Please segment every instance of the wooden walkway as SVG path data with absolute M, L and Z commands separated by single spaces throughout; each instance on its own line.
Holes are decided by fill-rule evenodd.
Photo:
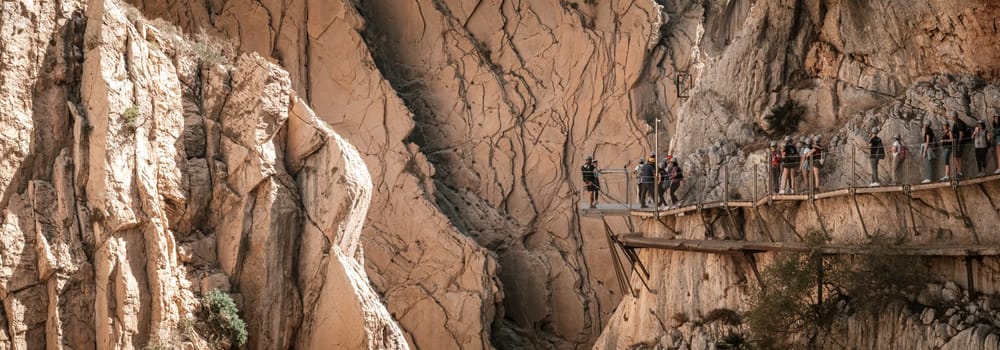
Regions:
M 644 237 L 641 233 L 621 234 L 618 239 L 627 248 L 648 248 L 695 252 L 738 255 L 768 252 L 809 252 L 813 249 L 804 243 L 796 242 L 768 242 L 733 240 L 700 240 L 656 238 Z M 884 255 L 907 256 L 936 256 L 961 257 L 1000 256 L 1000 245 L 976 245 L 908 244 L 890 247 L 873 247 L 869 245 L 834 244 L 825 244 L 814 248 L 823 255 Z
M 711 209 L 743 208 L 758 207 L 781 202 L 819 200 L 830 198 L 850 196 L 854 194 L 897 193 L 910 193 L 944 188 L 976 185 L 988 182 L 1000 181 L 1000 174 L 945 182 L 935 182 L 923 184 L 871 187 L 846 188 L 823 192 L 785 195 L 777 194 L 769 194 L 755 201 L 749 200 L 718 201 L 689 205 L 677 208 L 669 209 L 662 207 L 658 211 L 654 208 L 639 208 L 637 204 L 624 204 L 618 203 L 600 204 L 593 208 L 584 206 L 580 208 L 581 215 L 589 217 L 622 216 L 645 217 L 659 217 L 684 216 L 692 212 Z

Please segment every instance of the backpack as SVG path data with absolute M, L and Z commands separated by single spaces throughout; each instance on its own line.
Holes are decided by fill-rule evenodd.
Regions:
M 897 157 L 900 159 L 904 159 L 906 158 L 907 150 L 907 146 L 900 141 L 899 144 L 898 149 L 898 153 Z
M 781 158 L 780 154 L 776 151 L 772 152 L 771 151 L 771 156 L 770 165 L 773 167 L 778 167 L 780 166 Z
M 822 147 L 818 146 L 814 148 L 814 153 L 813 158 L 814 162 L 815 162 L 822 166 L 824 164 L 824 160 L 823 156 L 824 152 Z

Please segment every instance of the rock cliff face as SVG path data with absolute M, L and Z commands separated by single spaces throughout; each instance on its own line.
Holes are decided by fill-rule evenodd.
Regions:
M 12 107 L 2 120 L 4 165 L 0 172 L 0 213 L 0 297 L 4 305 L 0 320 L 0 348 L 23 349 L 127 349 L 162 345 L 208 347 L 204 339 L 180 330 L 201 309 L 197 297 L 217 288 L 231 293 L 241 306 L 253 348 L 407 348 L 406 339 L 367 281 L 359 239 L 372 196 L 372 179 L 357 149 L 337 134 L 293 93 L 288 72 L 258 56 L 242 55 L 233 63 L 208 42 L 190 43 L 166 27 L 157 27 L 114 1 L 68 2 L 16 2 L 4 6 L 4 58 L 21 68 L 4 68 L 4 104 Z M 330 327 L 331 315 L 336 315 L 337 327 Z
M 650 128 L 632 117 L 640 112 L 630 88 L 641 78 L 646 54 L 655 43 L 659 14 L 654 3 L 562 2 L 548 1 L 527 3 L 439 1 L 286 2 L 270 1 L 173 2 L 135 1 L 147 16 L 167 18 L 191 31 L 218 31 L 238 42 L 241 49 L 275 57 L 292 72 L 293 84 L 337 131 L 357 145 L 376 180 L 373 205 L 364 236 L 368 271 L 410 339 L 419 348 L 542 347 L 588 347 L 620 299 L 612 276 L 603 237 L 583 234 L 598 227 L 575 216 L 576 164 L 586 153 L 623 165 L 617 156 L 626 150 L 639 155 L 646 147 L 642 137 Z
M 621 299 L 599 224 L 577 216 L 581 183 L 575 167 L 584 155 L 595 155 L 604 167 L 618 168 L 653 149 L 653 127 L 660 128 L 660 149 L 678 154 L 689 173 L 688 198 L 719 199 L 727 182 L 736 196 L 749 197 L 756 166 L 763 160 L 764 117 L 773 106 L 792 99 L 806 108 L 797 134 L 821 134 L 832 149 L 863 144 L 872 125 L 914 140 L 924 119 L 939 123 L 954 110 L 970 121 L 990 116 L 999 107 L 1000 41 L 996 40 L 1000 7 L 990 0 L 965 1 L 755 0 L 610 1 L 300 0 L 130 1 L 139 12 L 110 1 L 43 0 L 5 2 L 0 37 L 0 155 L 0 349 L 33 347 L 127 348 L 172 341 L 177 327 L 198 310 L 197 296 L 217 288 L 231 292 L 243 308 L 253 348 L 392 348 L 451 349 L 627 347 L 638 343 L 708 344 L 726 328 L 695 329 L 694 324 L 672 324 L 663 316 L 681 313 L 694 320 L 721 305 L 740 311 L 746 287 L 746 266 L 729 258 L 644 251 L 659 294 Z M 909 227 L 894 197 L 865 197 L 878 215 L 868 224 L 927 230 L 921 241 L 992 242 L 994 203 L 989 186 L 961 193 L 980 209 L 959 205 L 947 191 L 923 195 Z M 725 226 L 687 218 L 646 227 L 651 232 L 680 232 L 685 237 L 763 237 L 765 223 L 779 225 L 777 239 L 798 240 L 801 232 L 829 230 L 838 241 L 862 237 L 847 203 L 829 203 L 820 218 L 814 207 L 784 207 Z M 844 186 L 868 175 L 842 154 L 823 173 L 827 187 Z M 243 56 L 231 61 L 213 37 L 227 38 Z M 942 279 L 955 279 L 955 261 L 937 261 Z M 195 44 L 180 38 L 172 27 L 201 37 Z M 916 329 L 884 327 L 879 332 L 901 334 Z M 972 326 L 964 338 L 989 333 Z M 907 169 L 910 182 L 918 178 L 916 166 Z M 890 317 L 856 322 L 891 323 Z M 978 288 L 994 291 L 995 280 Z

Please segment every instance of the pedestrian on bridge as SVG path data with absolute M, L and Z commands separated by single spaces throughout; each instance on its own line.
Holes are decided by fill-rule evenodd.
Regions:
M 953 111 L 951 114 L 953 124 L 952 131 L 954 150 L 954 169 L 955 177 L 960 178 L 964 177 L 962 163 L 964 144 L 970 143 L 972 136 L 968 126 L 958 115 L 958 113 Z
M 903 184 L 904 180 L 904 171 L 903 169 L 904 161 L 907 155 L 907 151 L 906 146 L 903 141 L 900 134 L 896 134 L 893 138 L 891 152 L 892 158 L 891 163 L 893 184 L 898 185 Z
M 871 167 L 872 181 L 869 186 L 874 187 L 880 186 L 878 172 L 879 161 L 885 158 L 885 147 L 878 135 L 879 130 L 878 127 L 873 127 L 870 134 L 869 147 L 869 152 Z
M 669 172 L 669 178 L 670 182 L 669 193 L 671 200 L 672 207 L 675 208 L 679 207 L 680 201 L 676 194 L 678 189 L 683 181 L 684 177 L 683 172 L 675 157 L 671 160 L 671 164 Z
M 949 120 L 943 124 L 941 144 L 942 152 L 942 159 L 944 163 L 944 175 L 939 181 L 947 181 L 950 179 L 951 171 L 951 164 L 953 145 L 955 143 L 952 124 Z
M 812 173 L 815 186 L 814 190 L 819 192 L 820 184 L 820 172 L 824 165 L 824 151 L 820 141 L 821 141 L 820 136 L 817 135 L 812 138 L 811 150 L 809 156 L 811 159 Z
M 647 198 L 655 204 L 653 196 L 654 196 L 655 177 L 656 173 L 655 159 L 650 159 L 644 163 L 640 171 L 640 208 L 647 208 Z
M 794 193 L 795 183 L 795 171 L 799 165 L 798 151 L 795 147 L 790 136 L 785 136 L 782 152 L 782 176 L 779 194 Z
M 985 120 L 980 120 L 977 124 L 973 132 L 972 136 L 975 149 L 975 156 L 978 172 L 977 176 L 985 176 L 987 157 L 989 146 L 989 138 L 987 133 Z
M 643 188 L 641 172 L 643 167 L 645 164 L 645 158 L 640 158 L 638 164 L 633 171 L 633 175 L 636 181 L 637 189 L 637 197 L 641 203 L 642 201 Z
M 933 148 L 935 140 L 932 123 L 930 119 L 924 120 L 922 142 L 920 150 L 921 158 L 923 161 L 923 179 L 922 183 L 926 184 L 931 182 L 933 178 L 933 161 L 935 158 L 935 152 Z
M 656 194 L 656 206 L 659 207 L 667 206 L 666 200 L 664 199 L 664 195 L 669 185 L 669 180 L 668 165 L 670 162 L 671 156 L 668 155 L 664 161 L 658 163 L 657 170 L 657 175 L 655 188 Z
M 771 141 L 768 152 L 769 166 L 769 193 L 778 193 L 780 188 L 779 183 L 781 176 L 781 153 L 778 149 L 778 145 L 776 141 Z
M 590 203 L 589 208 L 595 208 L 598 201 L 600 186 L 598 175 L 598 169 L 596 165 L 596 160 L 591 156 L 586 156 L 585 163 L 581 168 L 583 180 L 585 184 L 585 189 L 589 194 L 588 198 Z
M 811 167 L 811 143 L 809 137 L 802 137 L 796 145 L 796 147 L 799 151 L 800 163 L 799 172 L 803 182 L 801 183 L 802 187 L 802 191 L 806 191 L 810 190 L 811 183 L 810 179 Z

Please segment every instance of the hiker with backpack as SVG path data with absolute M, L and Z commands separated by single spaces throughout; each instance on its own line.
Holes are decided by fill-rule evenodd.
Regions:
M 795 171 L 799 165 L 798 151 L 795 147 L 790 136 L 785 136 L 782 152 L 782 173 L 779 194 L 794 193 L 795 183 Z
M 897 134 L 893 138 L 893 142 L 891 147 L 892 157 L 892 176 L 893 184 L 899 185 L 904 183 L 904 175 L 903 167 L 904 161 L 907 155 L 907 149 L 901 138 L 901 135 Z
M 812 173 L 815 185 L 814 190 L 818 192 L 820 188 L 820 172 L 824 165 L 823 153 L 824 151 L 820 143 L 820 136 L 817 135 L 812 138 L 811 150 L 809 155 L 811 159 Z
M 984 176 L 986 169 L 986 162 L 989 145 L 988 135 L 986 128 L 986 124 L 984 120 L 980 120 L 977 124 L 972 134 L 973 141 L 975 149 L 975 156 L 978 172 L 978 176 Z
M 597 174 L 598 170 L 596 166 L 596 160 L 594 160 L 592 156 L 586 156 L 585 163 L 581 168 L 583 180 L 585 184 L 585 190 L 589 192 L 589 196 L 590 208 L 595 208 L 598 201 L 598 196 L 600 189 L 599 179 Z
M 960 119 L 957 112 L 951 112 L 953 127 L 952 134 L 953 140 L 954 168 L 956 178 L 963 178 L 963 174 L 962 161 L 964 145 L 965 145 L 971 142 L 971 131 L 968 125 Z
M 680 206 L 680 201 L 676 194 L 679 187 L 683 181 L 684 177 L 683 172 L 676 159 L 677 158 L 672 158 L 669 173 L 669 178 L 670 182 L 669 189 L 669 195 L 671 199 L 672 208 L 676 208 Z
M 879 161 L 885 158 L 885 150 L 884 145 L 878 135 L 879 130 L 877 127 L 873 127 L 870 134 L 869 147 L 869 152 L 871 168 L 872 182 L 868 185 L 871 187 L 875 187 L 880 186 L 878 170 Z
M 772 140 L 768 151 L 769 165 L 769 176 L 768 181 L 769 189 L 769 193 L 778 193 L 779 189 L 779 181 L 781 177 L 781 154 L 778 149 L 778 143 Z
M 657 169 L 656 197 L 657 201 L 656 206 L 659 207 L 666 206 L 667 204 L 664 198 L 665 191 L 669 186 L 669 175 L 667 167 L 671 158 L 672 157 L 668 155 L 664 161 L 659 163 Z

